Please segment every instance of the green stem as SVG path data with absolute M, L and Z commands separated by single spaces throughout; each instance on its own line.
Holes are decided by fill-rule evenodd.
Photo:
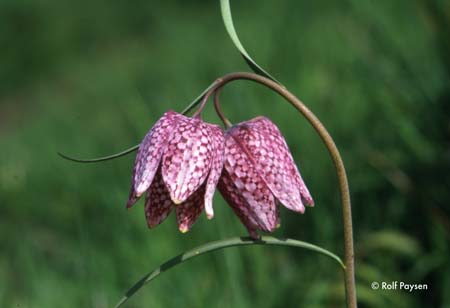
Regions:
M 219 91 L 226 84 L 234 80 L 238 80 L 242 79 L 249 80 L 259 83 L 273 90 L 283 97 L 305 117 L 317 132 L 325 144 L 333 161 L 336 171 L 338 179 L 341 199 L 344 235 L 344 243 L 345 257 L 344 257 L 346 268 L 344 272 L 347 307 L 352 308 L 357 308 L 357 303 L 355 282 L 354 261 L 353 233 L 350 194 L 347 177 L 343 161 L 334 141 L 324 126 L 316 116 L 296 97 L 280 84 L 262 76 L 246 72 L 238 72 L 225 75 L 217 80 L 206 94 L 203 100 L 207 100 L 215 91 Z M 218 96 L 217 94 L 214 101 L 218 102 Z
M 256 240 L 249 237 L 237 237 L 208 243 L 190 250 L 171 259 L 144 276 L 132 287 L 128 291 L 122 299 L 114 306 L 117 308 L 121 306 L 132 296 L 145 285 L 157 277 L 162 273 L 177 265 L 203 254 L 230 247 L 238 246 L 261 245 L 268 245 L 289 246 L 303 248 L 323 254 L 335 260 L 345 271 L 345 266 L 340 258 L 336 255 L 318 246 L 305 242 L 292 239 L 277 238 L 268 236 L 262 236 L 261 238 Z
M 137 144 L 121 152 L 107 156 L 101 157 L 100 158 L 86 159 L 77 158 L 69 156 L 58 151 L 58 155 L 65 159 L 76 162 L 83 163 L 95 163 L 110 160 L 124 156 L 135 151 L 139 148 L 140 144 Z

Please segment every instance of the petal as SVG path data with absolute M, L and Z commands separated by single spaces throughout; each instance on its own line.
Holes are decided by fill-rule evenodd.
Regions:
M 255 223 L 259 229 L 266 231 L 273 231 L 276 226 L 277 218 L 276 204 L 273 195 L 251 161 L 248 155 L 242 149 L 239 139 L 235 139 L 232 135 L 227 133 L 225 140 L 225 158 L 222 176 L 226 182 L 224 196 L 236 212 L 239 211 L 239 217 L 244 216 Z M 231 198 L 231 202 L 227 199 Z
M 302 200 L 302 192 L 307 192 L 307 189 L 303 182 L 284 139 L 277 127 L 268 119 L 264 117 L 259 117 L 237 126 L 233 133 L 242 140 L 246 149 L 250 154 L 258 170 L 261 174 L 265 182 L 277 199 L 289 209 L 303 213 L 305 209 Z M 308 193 L 310 201 L 312 199 Z
M 251 213 L 248 205 L 244 198 L 240 195 L 238 193 L 235 186 L 232 181 L 228 172 L 224 169 L 218 183 L 218 188 L 221 194 L 224 198 L 247 229 L 251 237 L 258 238 L 256 230 L 259 229 L 258 224 L 253 218 L 254 213 Z
M 185 233 L 189 231 L 201 213 L 204 207 L 204 203 L 205 185 L 203 185 L 195 192 L 184 202 L 176 206 L 176 215 L 179 228 L 180 232 Z
M 275 180 L 276 181 L 283 179 L 292 179 L 295 181 L 295 185 L 299 190 L 303 204 L 310 206 L 314 206 L 314 202 L 312 197 L 302 178 L 300 173 L 293 159 L 292 155 L 284 138 L 276 125 L 268 119 L 264 117 L 261 117 L 254 119 L 255 126 L 260 129 L 268 135 L 270 140 L 274 142 L 275 145 L 282 162 L 281 170 L 287 170 L 287 172 L 283 174 L 278 174 Z
M 199 119 L 195 118 L 189 118 L 183 116 L 180 120 L 177 128 L 173 133 L 164 151 L 162 167 L 162 175 L 171 197 L 175 204 L 179 204 L 183 202 L 198 189 L 205 180 L 211 167 L 212 150 L 211 139 L 207 125 Z
M 205 211 L 208 219 L 212 219 L 214 215 L 212 203 L 213 196 L 218 182 L 222 171 L 224 158 L 224 140 L 223 133 L 222 129 L 218 126 L 214 125 L 209 125 L 210 133 L 212 144 L 212 162 L 211 167 L 207 181 L 206 185 L 205 200 Z
M 147 221 L 149 228 L 152 228 L 160 224 L 170 213 L 174 205 L 172 201 L 165 185 L 162 178 L 160 169 L 159 167 L 157 172 L 151 185 L 148 191 L 146 196 L 145 209 L 145 213 Z
M 130 208 L 136 203 L 139 198 L 136 195 L 136 193 L 134 189 L 134 180 L 132 180 L 132 183 L 131 188 L 129 193 L 129 197 L 126 206 L 126 208 Z
M 127 207 L 131 207 L 137 200 L 149 187 L 159 166 L 162 154 L 168 140 L 171 132 L 176 124 L 176 113 L 172 111 L 168 111 L 163 115 L 146 135 L 140 145 L 136 158 L 133 172 L 131 189 Z

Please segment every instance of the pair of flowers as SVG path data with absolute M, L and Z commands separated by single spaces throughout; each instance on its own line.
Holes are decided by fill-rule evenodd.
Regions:
M 134 167 L 131 189 L 127 207 L 131 207 L 146 191 L 145 210 L 148 226 L 152 228 L 161 223 L 175 207 L 179 230 L 184 233 L 190 229 L 204 209 L 209 220 L 214 216 L 212 200 L 216 185 L 222 195 L 254 238 L 258 237 L 256 230 L 271 232 L 279 225 L 279 202 L 292 211 L 303 213 L 305 209 L 304 205 L 313 206 L 313 200 L 301 177 L 286 143 L 278 128 L 268 118 L 260 117 L 234 125 L 224 132 L 219 126 L 204 122 L 198 117 L 190 118 L 169 110 L 164 114 L 147 134 L 139 147 Z

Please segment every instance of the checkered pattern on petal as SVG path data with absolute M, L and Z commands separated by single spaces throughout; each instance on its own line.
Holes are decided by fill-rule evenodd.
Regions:
M 214 215 L 212 203 L 213 195 L 221 174 L 223 166 L 224 154 L 224 140 L 223 133 L 222 129 L 218 126 L 214 125 L 208 125 L 209 127 L 212 144 L 212 162 L 210 172 L 207 181 L 206 185 L 205 200 L 205 211 L 208 218 L 211 219 Z
M 222 173 L 223 180 L 219 187 L 225 198 L 234 201 L 229 203 L 236 210 L 240 211 L 239 217 L 246 216 L 250 222 L 254 222 L 261 230 L 268 231 L 272 231 L 276 228 L 277 216 L 275 200 L 272 193 L 267 186 L 254 164 L 250 155 L 244 149 L 243 140 L 240 139 L 237 133 L 237 127 L 233 127 L 225 134 L 225 152 L 224 169 Z
M 251 237 L 258 238 L 258 235 L 256 231 L 259 227 L 258 223 L 253 219 L 254 213 L 250 209 L 248 204 L 244 198 L 239 194 L 231 178 L 226 169 L 223 169 L 222 174 L 220 178 L 217 186 L 221 194 L 247 229 Z
M 172 199 L 174 203 L 179 204 L 183 202 L 203 184 L 210 170 L 212 158 L 212 145 L 211 138 L 207 124 L 197 118 L 189 118 L 182 115 L 176 130 L 172 132 L 172 136 L 168 142 L 163 155 L 162 168 L 162 176 Z
M 148 226 L 152 228 L 158 225 L 165 220 L 165 219 L 170 213 L 174 205 L 171 199 L 163 180 L 161 173 L 161 168 L 159 168 L 150 187 L 147 192 L 145 206 L 145 213 L 147 221 Z
M 180 204 L 176 206 L 176 215 L 179 228 L 180 232 L 185 233 L 190 230 L 192 226 L 195 222 L 201 213 L 204 207 L 204 200 L 205 188 L 206 184 L 203 184 L 199 189 L 190 196 L 187 200 Z
M 159 166 L 162 154 L 170 135 L 171 130 L 175 129 L 176 125 L 176 120 L 177 114 L 172 111 L 168 111 L 163 115 L 146 135 L 140 145 L 136 158 L 133 173 L 129 199 L 127 203 L 127 207 L 131 207 L 137 200 L 149 187 Z
M 255 160 L 255 163 L 263 174 L 263 178 L 277 199 L 289 209 L 303 213 L 304 209 L 303 200 L 308 206 L 314 203 L 303 181 L 283 136 L 277 127 L 268 119 L 264 117 L 258 117 L 249 121 L 244 124 L 251 132 L 242 135 L 247 137 L 245 144 Z
M 272 139 L 275 143 L 280 152 L 280 154 L 284 159 L 285 165 L 293 179 L 295 180 L 296 184 L 300 191 L 301 198 L 304 204 L 308 206 L 314 206 L 314 202 L 312 197 L 302 178 L 300 173 L 294 161 L 290 151 L 286 142 L 284 138 L 279 130 L 275 124 L 268 119 L 264 117 L 258 117 L 261 119 L 256 118 L 255 120 L 256 127 L 266 132 L 270 136 L 275 137 Z
M 169 111 L 161 118 L 147 134 L 139 147 L 133 172 L 132 185 L 127 205 L 130 208 L 146 190 L 145 210 L 148 226 L 154 227 L 161 223 L 169 214 L 174 206 L 177 205 L 177 219 L 180 231 L 187 232 L 205 207 L 209 218 L 213 217 L 212 204 L 213 194 L 222 170 L 224 150 L 224 139 L 222 130 L 216 125 L 205 123 L 199 118 L 190 118 L 174 112 Z

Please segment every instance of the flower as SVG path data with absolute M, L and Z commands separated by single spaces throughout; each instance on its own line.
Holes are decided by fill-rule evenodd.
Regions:
M 139 148 L 135 162 L 130 193 L 126 208 L 133 206 L 142 194 L 146 192 L 145 211 L 148 225 L 151 229 L 161 223 L 175 206 L 179 230 L 184 233 L 189 230 L 204 208 L 209 219 L 213 218 L 212 198 L 222 169 L 224 145 L 222 130 L 219 126 L 203 122 L 199 117 L 190 118 L 169 110 L 158 121 L 146 135 Z
M 305 209 L 304 205 L 313 206 L 313 200 L 301 177 L 286 143 L 278 128 L 268 119 L 264 117 L 258 117 L 253 119 L 233 126 L 225 132 L 225 157 L 223 170 L 218 185 L 219 190 L 225 199 L 246 227 L 252 237 L 257 238 L 256 229 L 271 232 L 279 225 L 278 203 L 281 203 L 290 210 L 303 213 Z

